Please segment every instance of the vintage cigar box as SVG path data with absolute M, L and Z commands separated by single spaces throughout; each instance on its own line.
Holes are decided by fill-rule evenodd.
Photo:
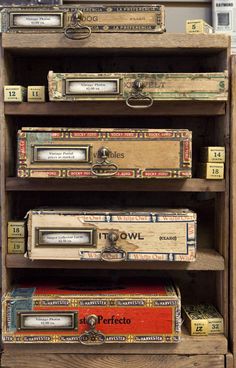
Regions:
M 107 101 L 125 101 L 129 107 L 138 108 L 145 108 L 150 107 L 155 100 L 218 100 L 223 101 L 227 100 L 228 92 L 228 76 L 227 71 L 223 72 L 209 73 L 56 73 L 49 71 L 48 75 L 49 97 L 50 101 L 73 101 L 88 100 L 92 101 L 96 100 Z
M 57 178 L 100 178 L 113 177 L 122 179 L 133 178 L 162 178 L 185 179 L 191 177 L 192 157 L 192 133 L 187 130 L 141 129 L 112 129 L 106 128 L 102 129 L 96 128 L 22 128 L 18 133 L 18 177 L 42 178 L 46 177 Z
M 223 333 L 224 329 L 223 318 L 213 305 L 205 304 L 201 304 L 199 305 L 183 305 L 182 310 L 183 317 L 184 321 L 191 335 L 207 335 L 212 334 Z
M 30 102 L 45 102 L 45 86 L 28 86 L 27 91 L 27 101 Z
M 4 102 L 24 102 L 26 98 L 26 88 L 22 86 L 12 85 L 6 85 L 8 86 L 4 86 Z
M 144 32 L 163 33 L 165 30 L 165 15 L 164 6 L 156 4 L 152 5 L 144 4 L 137 5 L 133 4 L 128 5 L 122 4 L 98 5 L 81 4 L 78 6 L 74 5 L 66 6 L 40 8 L 36 7 L 9 8 L 2 10 L 2 32 L 65 32 L 65 35 L 71 38 L 79 39 L 80 33 L 84 33 L 84 38 L 89 36 L 93 32 Z
M 27 245 L 28 257 L 33 260 L 47 259 L 56 260 L 113 261 L 178 261 L 191 262 L 196 260 L 196 238 L 197 214 L 187 209 L 156 209 L 116 211 L 102 210 L 54 209 L 40 209 L 28 211 L 28 240 Z
M 24 254 L 26 250 L 25 238 L 8 238 L 8 248 L 7 250 L 8 254 Z
M 202 147 L 201 150 L 200 154 L 201 156 L 201 161 L 204 163 L 225 163 L 225 147 L 221 146 L 210 146 L 206 147 Z
M 9 221 L 8 224 L 8 238 L 24 238 L 26 234 L 25 233 L 25 221 Z
M 87 280 L 76 284 L 53 286 L 44 285 L 40 286 L 31 285 L 27 287 L 23 286 L 14 289 L 6 294 L 3 299 L 3 327 L 2 334 L 4 343 L 81 343 L 87 345 L 99 345 L 105 343 L 176 343 L 180 341 L 181 336 L 181 297 L 178 289 L 170 280 L 160 280 L 150 284 L 142 281 L 136 284 L 125 281 L 119 281 L 116 285 L 108 280 L 104 283 L 90 285 Z
M 210 179 L 224 179 L 224 163 L 201 163 L 199 166 L 199 173 L 201 178 Z
M 186 23 L 186 33 L 195 34 L 210 34 L 214 32 L 214 30 L 212 26 L 211 26 L 202 19 L 198 19 L 196 20 L 187 20 Z

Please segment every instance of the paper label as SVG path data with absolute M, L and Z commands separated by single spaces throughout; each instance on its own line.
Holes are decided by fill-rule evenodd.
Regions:
M 62 27 L 62 21 L 61 14 L 42 14 L 44 13 L 38 14 L 31 13 L 27 14 L 13 14 L 12 17 L 13 21 L 12 23 L 12 27 L 19 27 L 17 28 L 23 27 L 21 28 L 35 27 L 40 28 L 40 27 L 44 28 L 46 27 L 47 28 Z
M 47 231 L 43 232 L 40 238 L 40 244 L 46 244 L 50 245 L 55 244 L 62 244 L 81 245 L 89 245 L 91 242 L 91 238 L 90 233 L 86 232 L 70 232 L 72 233 L 64 232 L 52 232 Z
M 86 149 L 80 148 L 56 148 L 58 149 L 52 148 L 38 148 L 37 151 L 37 161 L 51 161 L 56 162 L 61 161 L 65 162 L 66 161 L 77 161 L 75 162 L 82 161 L 82 162 L 86 161 Z
M 73 81 L 68 81 L 67 87 L 67 91 L 65 91 L 69 94 L 115 94 L 119 93 L 119 84 L 117 80 L 77 80 Z
M 49 315 L 41 315 L 32 316 L 34 315 L 30 315 L 28 316 L 24 316 L 23 319 L 23 326 L 21 326 L 25 329 L 30 328 L 50 329 L 51 328 L 60 328 L 71 327 L 72 325 L 72 318 L 71 316 Z

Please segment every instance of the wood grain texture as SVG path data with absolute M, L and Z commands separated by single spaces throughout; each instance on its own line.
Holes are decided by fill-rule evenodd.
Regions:
M 169 270 L 173 269 L 180 270 L 205 270 L 220 271 L 224 270 L 224 258 L 214 250 L 210 249 L 201 249 L 197 251 L 197 257 L 196 262 L 186 263 L 188 262 L 150 262 L 126 262 L 122 263 L 102 262 L 70 261 L 61 261 L 57 260 L 53 261 L 49 261 L 45 260 L 41 261 L 36 260 L 32 261 L 26 258 L 21 254 L 8 254 L 6 257 L 6 264 L 7 268 L 42 268 L 75 269 L 116 269 L 123 270 L 121 269 L 140 270 Z
M 221 101 L 172 101 L 171 103 L 172 107 L 170 110 L 170 103 L 165 101 L 154 101 L 153 106 L 147 109 L 133 109 L 126 106 L 125 101 L 77 101 L 75 102 L 57 102 L 35 103 L 29 103 L 25 102 L 21 103 L 5 103 L 4 108 L 5 115 L 36 116 L 95 116 L 99 115 L 106 116 L 160 116 L 164 115 L 167 116 L 202 116 L 225 115 L 225 103 Z
M 232 83 L 231 116 L 231 152 L 230 191 L 231 195 L 230 200 L 230 241 L 231 245 L 230 250 L 230 278 L 231 282 L 230 287 L 230 332 L 230 341 L 231 349 L 234 355 L 234 365 L 236 366 L 236 305 L 235 300 L 236 302 L 236 233 L 235 229 L 236 217 L 236 145 L 236 81 L 236 56 L 232 56 L 231 71 L 232 69 Z
M 140 355 L 130 355 L 126 356 L 118 355 L 100 355 L 74 354 L 33 354 L 33 366 L 32 363 L 32 357 L 24 354 L 11 355 L 4 353 L 2 360 L 2 367 L 9 368 L 35 368 L 40 368 L 44 367 L 49 368 L 86 368 L 90 367 L 97 368 L 108 368 L 112 367 L 119 368 L 134 368 L 138 367 L 147 368 L 164 368 L 168 367 L 183 368 L 197 367 L 198 368 L 224 368 L 224 355 L 203 356 L 205 355 L 193 356 L 185 355 L 181 356 L 151 355 L 144 356 Z
M 55 49 L 65 49 L 76 50 L 79 54 L 82 49 L 91 50 L 94 52 L 99 49 L 111 49 L 113 52 L 130 50 L 130 52 L 144 52 L 148 51 L 161 53 L 169 51 L 176 53 L 184 52 L 188 49 L 194 49 L 196 53 L 205 50 L 208 54 L 212 52 L 216 53 L 223 49 L 227 49 L 230 45 L 230 37 L 222 34 L 212 35 L 206 35 L 198 34 L 194 35 L 188 34 L 154 34 L 121 34 L 117 33 L 111 34 L 92 34 L 88 39 L 75 41 L 67 39 L 63 33 L 53 34 L 8 34 L 6 33 L 2 35 L 2 46 L 6 49 L 14 49 L 14 53 L 21 49 L 38 49 L 48 49 L 49 51 Z
M 225 368 L 234 368 L 234 357 L 232 353 L 227 353 L 225 357 Z
M 224 192 L 225 188 L 225 180 L 208 180 L 195 178 L 191 179 L 181 180 L 169 179 L 171 180 L 159 179 L 148 179 L 144 180 L 134 179 L 100 179 L 34 179 L 36 178 L 26 179 L 11 177 L 6 178 L 6 191 L 50 191 L 53 187 L 53 191 L 125 191 L 143 191 L 147 192 L 152 191 L 162 191 L 166 192 L 170 191 L 173 192 L 177 191 L 184 192 Z
M 176 344 L 119 344 L 108 344 L 97 346 L 87 346 L 79 344 L 4 344 L 4 351 L 8 354 L 12 356 L 19 354 L 45 353 L 84 354 L 130 354 L 142 354 L 140 355 L 154 354 L 157 356 L 160 354 L 186 354 L 186 351 L 189 355 L 194 354 L 202 354 L 219 355 L 227 353 L 227 340 L 225 336 L 221 334 L 213 336 L 190 336 L 184 327 L 181 336 L 181 342 Z

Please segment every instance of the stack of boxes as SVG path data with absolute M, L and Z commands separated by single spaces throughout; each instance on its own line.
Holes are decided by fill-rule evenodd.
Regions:
M 25 252 L 25 243 L 26 235 L 25 222 L 23 221 L 12 221 L 8 222 L 8 253 L 11 254 L 24 254 Z
M 207 179 L 224 179 L 224 174 L 225 152 L 225 147 L 217 146 L 213 146 L 209 147 L 202 147 L 201 149 L 200 156 L 201 162 L 199 166 L 199 171 L 200 177 Z

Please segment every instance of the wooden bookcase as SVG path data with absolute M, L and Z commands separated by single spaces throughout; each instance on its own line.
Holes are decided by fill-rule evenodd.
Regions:
M 17 345 L 5 344 L 3 348 L 2 365 L 9 368 L 48 367 L 122 367 L 132 368 L 139 365 L 145 367 L 201 367 L 232 368 L 232 356 L 228 354 L 230 333 L 229 326 L 229 143 L 230 134 L 229 104 L 222 102 L 200 102 L 196 101 L 156 102 L 150 109 L 138 110 L 129 109 L 124 103 L 114 102 L 38 103 L 4 104 L 1 95 L 1 182 L 3 275 L 2 280 L 3 293 L 14 284 L 27 280 L 41 279 L 56 280 L 61 277 L 68 282 L 76 277 L 107 276 L 126 274 L 133 277 L 155 277 L 165 275 L 172 277 L 180 286 L 183 303 L 207 302 L 215 304 L 225 318 L 225 334 L 205 337 L 192 337 L 183 326 L 182 342 L 178 344 L 109 344 L 95 347 L 72 344 L 35 344 Z M 11 219 L 22 219 L 29 209 L 41 206 L 115 206 L 130 207 L 154 206 L 188 207 L 198 212 L 198 248 L 196 263 L 139 262 L 114 264 L 70 261 L 29 261 L 21 255 L 7 255 L 7 221 Z M 16 177 L 16 132 L 23 126 L 65 126 L 76 127 L 186 128 L 193 131 L 193 178 L 185 180 L 93 180 L 21 179 Z M 165 34 L 161 35 L 145 34 L 93 34 L 89 39 L 81 41 L 69 41 L 61 34 L 3 34 L 1 53 L 1 84 L 47 85 L 47 71 L 126 72 L 219 72 L 229 68 L 229 37 L 222 35 L 203 35 Z M 197 174 L 199 147 L 207 145 L 225 145 L 227 153 L 225 179 L 221 181 L 198 179 Z

